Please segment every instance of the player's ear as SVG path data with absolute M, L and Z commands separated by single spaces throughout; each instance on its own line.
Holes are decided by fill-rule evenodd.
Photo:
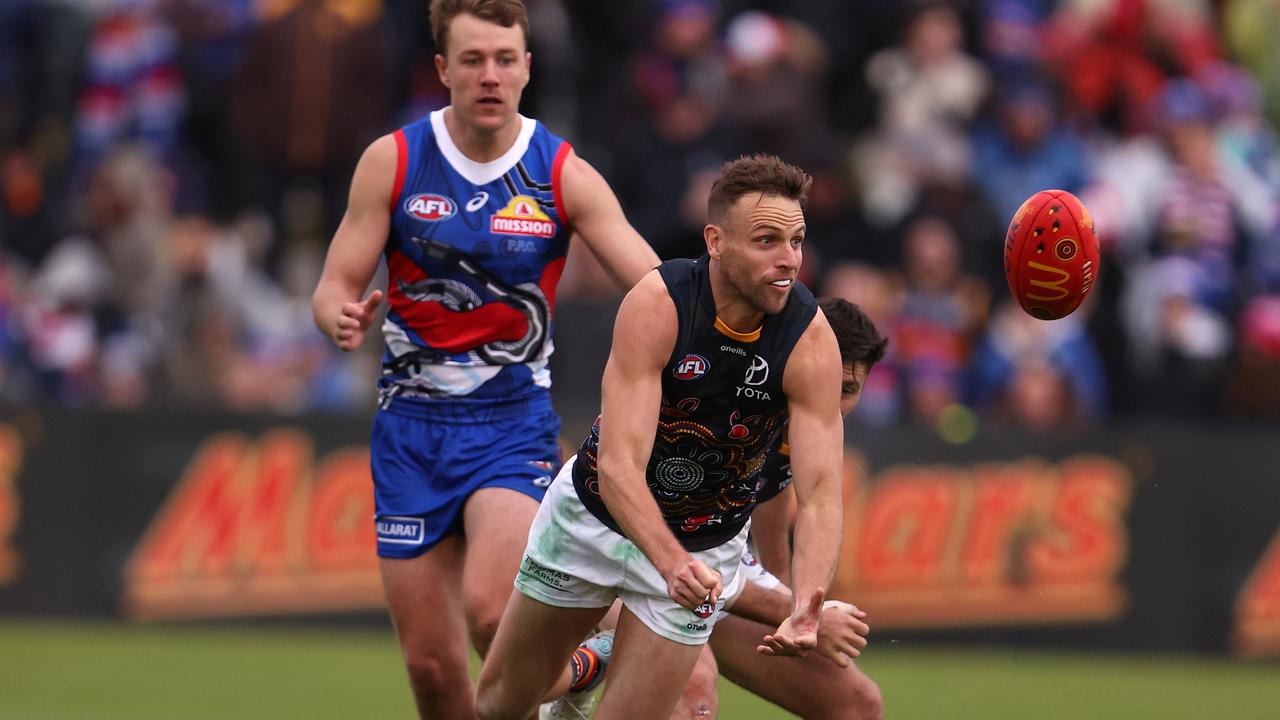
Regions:
M 445 57 L 439 53 L 434 56 L 434 61 L 438 74 L 439 80 L 446 89 L 450 89 L 450 83 L 446 73 L 447 65 L 447 61 Z
M 719 260 L 721 255 L 721 245 L 724 240 L 724 231 L 718 226 L 713 224 L 709 224 L 704 227 L 704 239 L 709 257 L 713 259 Z

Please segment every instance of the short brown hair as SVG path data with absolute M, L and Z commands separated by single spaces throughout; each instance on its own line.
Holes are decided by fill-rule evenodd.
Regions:
M 527 11 L 523 0 L 432 0 L 430 7 L 430 22 L 432 35 L 439 53 L 447 56 L 446 43 L 449 26 L 454 18 L 461 14 L 469 14 L 481 20 L 505 27 L 519 25 L 528 47 L 529 25 Z
M 748 194 L 774 195 L 796 200 L 802 208 L 806 206 L 812 178 L 798 167 L 791 165 L 772 155 L 758 154 L 738 158 L 724 164 L 712 187 L 708 200 L 708 221 L 716 224 L 723 220 L 728 209 L 741 197 Z
M 836 336 L 842 363 L 862 363 L 868 371 L 884 357 L 889 339 L 882 336 L 871 319 L 856 304 L 837 297 L 821 297 L 818 304 Z

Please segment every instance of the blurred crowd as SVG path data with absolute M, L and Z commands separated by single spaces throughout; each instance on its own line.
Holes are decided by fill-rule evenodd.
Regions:
M 869 380 L 857 416 L 866 424 L 953 423 L 964 417 L 1046 431 L 1115 416 L 1280 417 L 1280 49 L 1280 0 L 634 0 L 529 0 L 535 72 L 522 109 L 565 137 L 611 181 L 633 223 L 664 258 L 699 255 L 706 194 L 719 163 L 745 152 L 776 152 L 814 175 L 803 278 L 814 290 L 859 302 L 891 338 L 890 354 Z M 344 356 L 313 328 L 308 302 L 357 157 L 370 140 L 449 102 L 433 68 L 425 0 L 7 0 L 0 4 L 0 402 L 132 408 L 156 404 L 283 412 L 368 408 L 372 402 L 379 343 Z M 1042 323 L 1017 310 L 1005 285 L 1001 255 L 1005 227 L 1022 199 L 1046 187 L 1072 191 L 1092 210 L 1103 246 L 1101 277 L 1086 305 L 1066 319 Z M 558 302 L 594 302 L 616 293 L 587 258 L 575 257 Z

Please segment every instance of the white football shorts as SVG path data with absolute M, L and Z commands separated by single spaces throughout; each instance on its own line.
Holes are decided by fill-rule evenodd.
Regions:
M 673 641 L 689 645 L 706 644 L 722 608 L 740 593 L 747 578 L 742 560 L 750 523 L 727 543 L 691 555 L 722 575 L 723 591 L 714 606 L 709 602 L 691 612 L 669 598 L 665 580 L 639 547 L 598 520 L 578 499 L 571 475 L 576 456 L 566 462 L 548 490 L 531 527 L 528 544 L 514 586 L 526 596 L 555 607 L 608 607 L 616 597 L 654 633 Z

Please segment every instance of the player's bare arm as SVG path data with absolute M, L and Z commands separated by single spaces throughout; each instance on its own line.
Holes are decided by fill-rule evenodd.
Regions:
M 343 350 L 350 351 L 359 347 L 367 330 L 374 320 L 384 293 L 377 289 L 362 298 L 376 270 L 390 227 L 390 198 L 395 179 L 398 150 L 394 137 L 387 134 L 368 147 L 357 164 L 352 180 L 347 209 L 330 245 L 320 279 L 312 300 L 313 315 L 317 326 Z
M 757 506 L 753 511 L 751 533 L 756 552 L 757 558 L 766 569 L 785 584 L 791 584 L 790 569 L 790 536 L 791 514 L 795 501 L 794 492 L 789 485 L 776 496 Z
M 649 273 L 626 295 L 618 312 L 611 351 L 603 376 L 599 462 L 600 496 L 629 539 L 641 549 L 667 581 L 669 596 L 682 606 L 693 609 L 711 597 L 712 601 L 721 594 L 721 576 L 696 560 L 683 548 L 668 528 L 647 484 L 645 473 L 652 450 L 661 401 L 661 374 L 674 347 L 677 331 L 676 309 L 658 272 Z
M 775 651 L 802 652 L 815 646 L 820 610 L 834 569 L 840 543 L 842 515 L 839 475 L 843 430 L 839 404 L 842 370 L 836 339 L 824 316 L 818 313 L 796 345 L 787 364 L 783 384 L 788 400 L 790 420 L 789 433 L 792 472 L 797 508 L 794 548 L 791 564 L 794 594 L 792 615 L 776 634 L 766 639 L 766 644 L 772 642 Z
M 567 221 L 615 282 L 624 289 L 630 289 L 661 262 L 658 256 L 627 220 L 617 199 L 605 180 L 593 167 L 571 150 L 561 171 L 561 183 Z

